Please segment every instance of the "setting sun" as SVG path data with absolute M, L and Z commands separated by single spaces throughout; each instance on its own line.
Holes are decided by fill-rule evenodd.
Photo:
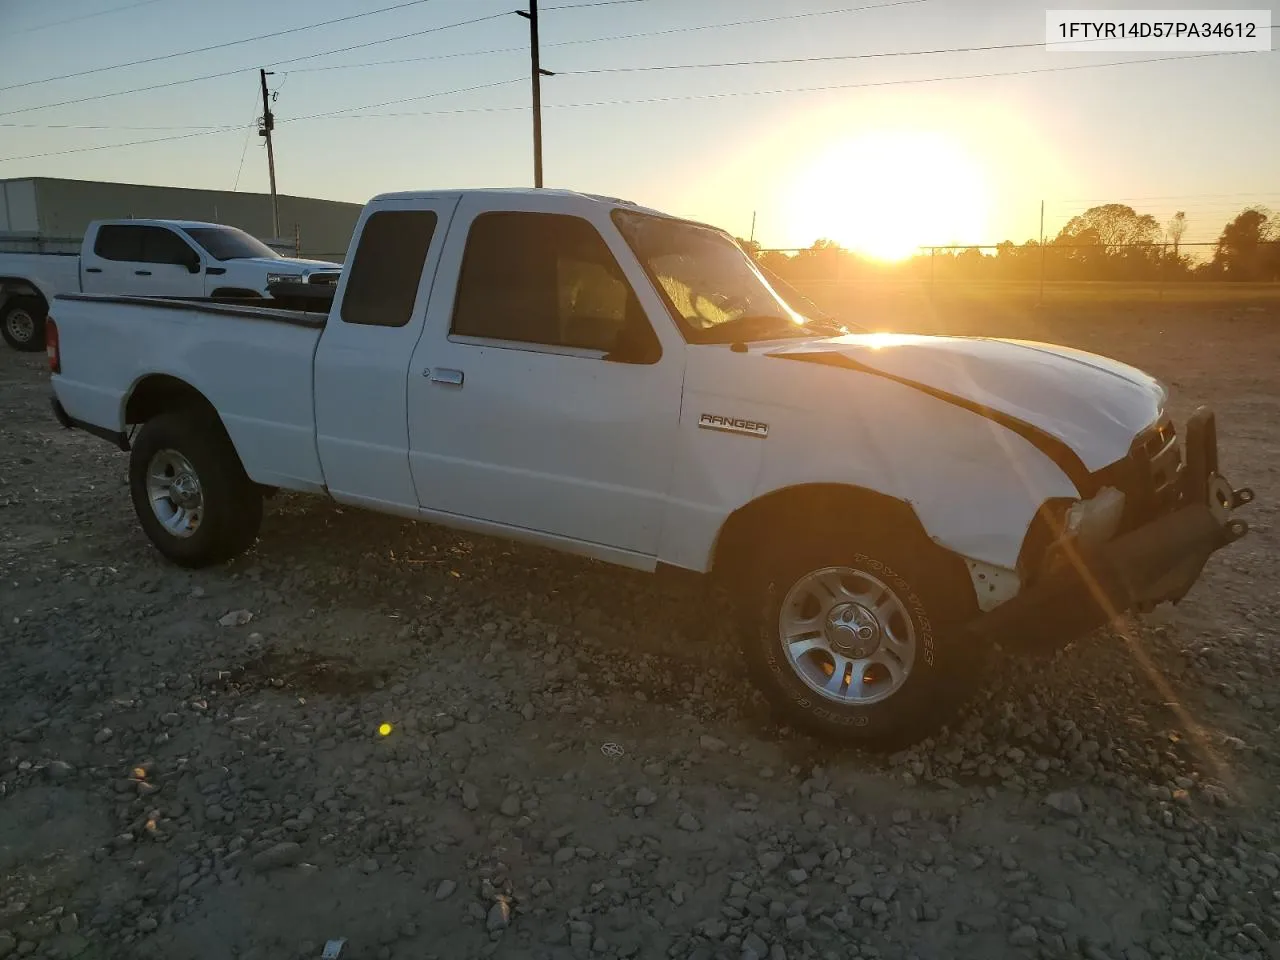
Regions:
M 901 260 L 913 254 L 922 246 L 983 242 L 987 225 L 988 189 L 982 170 L 961 146 L 942 134 L 919 131 L 883 130 L 857 135 L 824 151 L 796 177 L 792 202 L 797 234 L 828 238 L 850 250 L 881 260 Z

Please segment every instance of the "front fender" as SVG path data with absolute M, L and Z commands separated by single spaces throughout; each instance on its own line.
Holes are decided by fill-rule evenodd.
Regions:
M 1051 497 L 1079 498 L 1079 491 L 1061 467 L 1025 437 L 975 411 L 959 407 L 893 380 L 807 364 L 803 383 L 810 400 L 802 406 L 715 399 L 690 391 L 682 420 L 668 521 L 664 528 L 661 560 L 693 569 L 709 570 L 716 539 L 725 520 L 737 509 L 774 491 L 809 484 L 842 484 L 875 492 L 909 504 L 930 539 L 959 556 L 1012 571 L 1037 508 Z M 769 425 L 766 437 L 701 431 L 696 422 L 701 411 L 718 407 L 717 411 Z M 815 411 L 812 396 L 837 400 Z

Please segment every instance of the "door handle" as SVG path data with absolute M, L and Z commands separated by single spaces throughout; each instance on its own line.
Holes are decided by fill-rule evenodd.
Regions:
M 137 270 L 139 271 L 135 271 L 135 275 L 140 276 L 151 276 L 153 272 L 149 271 Z
M 86 274 L 87 273 L 97 274 L 102 272 L 101 268 L 89 267 L 85 269 Z
M 428 375 L 431 381 L 445 384 L 461 386 L 464 380 L 464 376 L 463 371 L 455 369 L 446 368 L 424 369 L 424 374 Z

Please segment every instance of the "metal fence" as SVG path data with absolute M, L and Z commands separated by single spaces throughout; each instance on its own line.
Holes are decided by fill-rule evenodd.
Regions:
M 1041 299 L 1057 290 L 1093 285 L 1140 287 L 1159 300 L 1173 287 L 1206 286 L 1215 282 L 1254 287 L 1280 287 L 1280 238 L 1261 241 L 1247 250 L 1232 250 L 1219 268 L 1204 253 L 1220 248 L 1219 242 L 1090 244 L 1048 243 L 921 246 L 916 254 L 900 261 L 880 262 L 836 246 L 801 248 L 764 248 L 754 251 L 760 263 L 788 283 L 804 288 L 913 286 L 935 295 L 970 286 L 1029 290 Z

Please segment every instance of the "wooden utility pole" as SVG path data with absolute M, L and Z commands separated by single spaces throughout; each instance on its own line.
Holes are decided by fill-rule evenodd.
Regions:
M 268 161 L 273 224 L 273 240 L 278 240 L 280 236 L 280 231 L 272 134 L 274 127 L 274 118 L 270 108 L 270 95 L 268 91 L 266 77 L 273 74 L 264 69 L 260 69 L 261 90 L 263 102 L 263 119 L 259 135 L 265 138 L 266 142 Z
M 530 37 L 534 162 L 534 187 L 543 188 L 542 131 L 540 80 L 542 76 L 554 76 L 553 72 L 542 69 L 540 65 L 537 0 L 529 0 L 529 9 L 514 11 L 529 21 Z

